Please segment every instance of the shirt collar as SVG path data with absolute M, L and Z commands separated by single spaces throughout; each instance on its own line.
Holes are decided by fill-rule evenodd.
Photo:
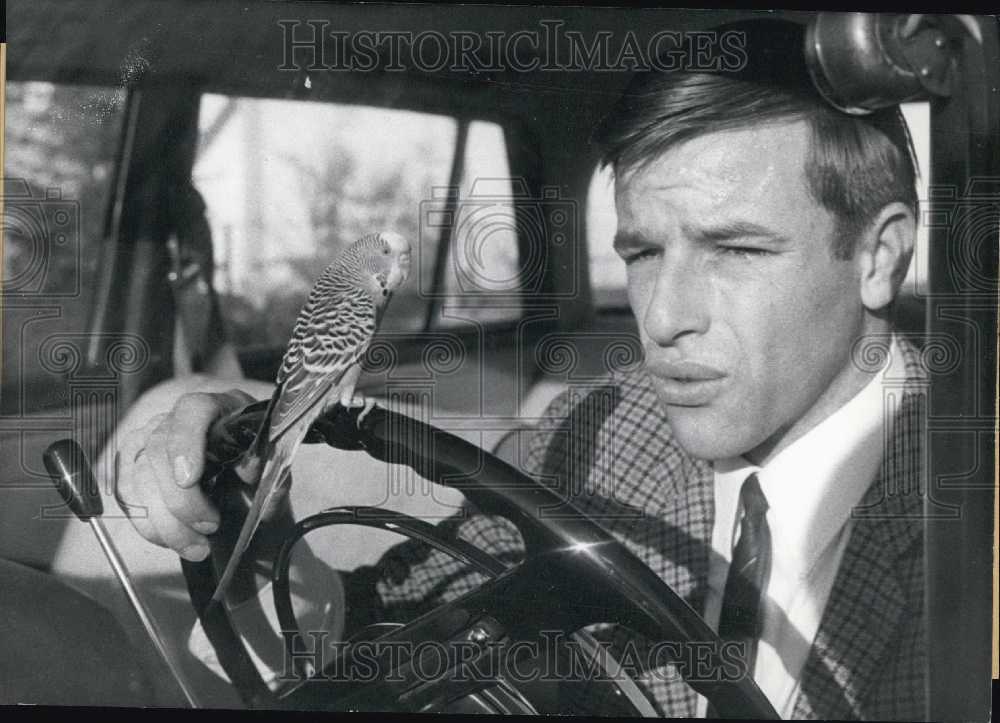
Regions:
M 903 358 L 897 342 L 893 336 L 889 359 L 869 383 L 844 405 L 778 454 L 762 468 L 740 457 L 716 462 L 715 471 L 717 514 L 731 516 L 735 540 L 740 486 L 749 474 L 756 472 L 763 492 L 769 504 L 767 519 L 772 538 L 774 564 L 783 567 L 791 575 L 805 577 L 848 520 L 874 478 L 883 455 L 885 439 L 889 439 L 891 418 L 885 418 L 883 383 L 887 373 L 892 380 L 903 372 Z

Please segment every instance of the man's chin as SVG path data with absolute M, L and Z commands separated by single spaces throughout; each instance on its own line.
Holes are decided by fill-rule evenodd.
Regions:
M 740 456 L 754 447 L 754 443 L 746 438 L 747 426 L 733 423 L 733 417 L 722 413 L 717 409 L 710 406 L 688 407 L 665 405 L 665 414 L 675 441 L 690 455 L 700 460 L 713 461 Z

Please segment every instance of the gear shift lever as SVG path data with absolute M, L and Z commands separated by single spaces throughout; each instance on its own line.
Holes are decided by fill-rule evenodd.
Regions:
M 197 707 L 195 696 L 184 680 L 179 666 L 165 646 L 155 623 L 140 599 L 122 559 L 102 522 L 103 504 L 88 461 L 84 452 L 76 442 L 69 438 L 52 443 L 43 454 L 44 464 L 62 498 L 78 518 L 89 523 L 144 629 L 171 672 L 183 694 L 192 708 Z

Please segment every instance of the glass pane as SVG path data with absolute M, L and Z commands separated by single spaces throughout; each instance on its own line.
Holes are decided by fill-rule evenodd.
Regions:
M 33 296 L 73 296 L 77 301 L 66 305 L 66 312 L 74 315 L 67 327 L 82 329 L 89 305 L 93 276 L 98 264 L 103 218 L 123 116 L 124 92 L 88 86 L 65 86 L 39 82 L 8 82 L 6 86 L 5 148 L 4 167 L 5 188 L 3 288 L 6 295 Z
M 518 215 L 515 205 L 513 185 L 519 181 L 511 178 L 503 127 L 491 122 L 476 121 L 469 123 L 466 149 L 452 231 L 452 242 L 449 246 L 444 278 L 444 299 L 441 316 L 434 321 L 443 326 L 462 324 L 464 319 L 487 323 L 520 318 L 520 295 L 522 280 L 518 235 L 533 230 L 524 224 L 525 214 Z
M 439 239 L 432 233 L 418 237 L 420 206 L 434 188 L 448 183 L 456 138 L 456 123 L 453 118 L 407 111 L 307 101 L 264 100 L 205 95 L 201 105 L 199 151 L 193 173 L 194 182 L 205 198 L 215 251 L 215 283 L 230 332 L 236 347 L 285 347 L 295 319 L 315 279 L 346 245 L 371 231 L 394 230 L 427 248 L 415 249 L 414 259 L 433 258 Z M 433 276 L 433 266 L 415 262 L 411 280 L 395 296 L 381 325 L 384 330 L 414 330 L 424 327 L 428 302 L 419 293 Z
M 598 169 L 593 174 L 589 188 L 586 211 L 587 244 L 591 285 L 595 308 L 628 308 L 628 301 L 626 291 L 626 266 L 612 247 L 617 224 L 617 216 L 615 212 L 613 174 L 610 168 Z
M 921 216 L 929 209 L 928 181 L 930 170 L 930 108 L 928 102 L 901 103 L 901 109 L 910 132 L 916 155 L 920 174 L 917 183 L 918 198 L 921 205 Z M 901 289 L 901 294 L 907 294 L 925 296 L 928 291 L 928 231 L 925 223 L 919 223 L 913 256 L 907 277 Z
M 63 386 L 51 383 L 58 366 L 53 359 L 42 358 L 44 341 L 60 337 L 76 339 L 86 330 L 100 257 L 104 220 L 124 113 L 125 91 L 91 86 L 70 86 L 39 82 L 7 82 L 6 89 L 2 286 L 4 299 L 3 360 L 3 411 L 9 415 L 65 403 Z

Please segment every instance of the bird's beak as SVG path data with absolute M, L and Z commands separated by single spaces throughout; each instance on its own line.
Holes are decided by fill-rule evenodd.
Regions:
M 387 285 L 390 290 L 395 290 L 407 281 L 411 268 L 411 259 L 409 253 L 405 253 L 399 257 L 396 266 L 390 270 L 387 281 Z

